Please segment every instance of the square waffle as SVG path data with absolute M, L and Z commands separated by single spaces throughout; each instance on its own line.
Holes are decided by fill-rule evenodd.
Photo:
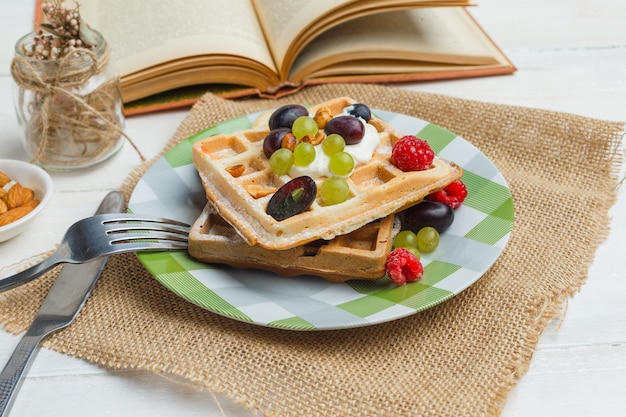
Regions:
M 249 246 L 234 229 L 218 215 L 211 205 L 207 204 L 202 213 L 191 228 L 188 251 L 191 256 L 202 262 L 224 264 L 239 268 L 252 268 L 272 271 L 283 276 L 315 275 L 334 282 L 341 282 L 353 279 L 375 279 L 384 276 L 386 258 L 391 250 L 393 238 L 399 230 L 399 221 L 392 215 L 374 221 L 350 233 L 336 237 L 331 240 L 317 240 L 298 247 L 282 250 L 269 250 L 257 245 Z
M 294 248 L 319 239 L 329 240 L 356 230 L 373 221 L 390 215 L 416 204 L 429 194 L 442 188 L 461 177 L 462 169 L 457 165 L 436 156 L 430 168 L 422 171 L 403 172 L 390 162 L 392 146 L 403 135 L 381 120 L 373 116 L 369 123 L 375 126 L 380 138 L 380 144 L 369 162 L 358 166 L 347 180 L 350 188 L 350 197 L 343 203 L 325 206 L 318 197 L 308 210 L 279 222 L 265 212 L 271 194 L 257 194 L 251 190 L 276 190 L 291 179 L 288 175 L 276 175 L 272 171 L 262 149 L 265 136 L 270 132 L 265 121 L 270 117 L 267 113 L 260 116 L 251 129 L 233 133 L 216 135 L 196 142 L 192 149 L 192 157 L 201 179 L 209 202 L 220 216 L 233 227 L 248 245 L 258 245 L 266 249 L 279 250 Z M 344 96 L 309 108 L 312 115 L 319 108 L 328 107 L 332 115 L 339 115 L 346 107 L 356 102 Z M 233 176 L 230 169 L 235 166 L 244 166 L 243 172 Z M 319 187 L 324 178 L 316 178 Z

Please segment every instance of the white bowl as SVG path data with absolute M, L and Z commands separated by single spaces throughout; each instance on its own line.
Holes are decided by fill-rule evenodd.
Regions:
M 9 176 L 12 180 L 21 184 L 22 186 L 30 188 L 34 191 L 35 196 L 40 202 L 36 208 L 23 217 L 4 226 L 0 226 L 0 242 L 8 240 L 18 235 L 28 228 L 34 219 L 43 209 L 49 201 L 52 195 L 53 189 L 53 183 L 51 178 L 48 173 L 41 168 L 33 164 L 27 162 L 16 160 L 0 159 L 0 171 Z

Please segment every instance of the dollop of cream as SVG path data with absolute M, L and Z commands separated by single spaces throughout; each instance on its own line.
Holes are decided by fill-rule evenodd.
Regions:
M 375 127 L 367 123 L 359 118 L 359 119 L 365 126 L 365 132 L 363 138 L 358 144 L 346 145 L 344 151 L 349 153 L 353 158 L 355 162 L 355 168 L 370 161 L 376 150 L 380 144 L 380 137 L 378 132 Z M 322 144 L 314 146 L 316 152 L 316 156 L 313 162 L 306 166 L 292 166 L 288 174 L 290 177 L 295 178 L 303 175 L 307 175 L 315 179 L 322 177 L 329 177 L 333 175 L 328 166 L 331 158 L 323 151 Z M 350 177 L 351 173 L 343 177 Z

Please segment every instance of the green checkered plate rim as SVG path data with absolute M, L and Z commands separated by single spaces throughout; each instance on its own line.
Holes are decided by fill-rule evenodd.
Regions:
M 501 255 L 510 237 L 514 218 L 514 207 L 510 189 L 497 167 L 476 147 L 456 134 L 421 119 L 382 110 L 373 110 L 377 117 L 387 122 L 400 131 L 427 140 L 438 155 L 462 166 L 464 170 L 463 180 L 468 190 L 468 196 L 462 206 L 455 210 L 455 221 L 449 229 L 442 233 L 439 246 L 431 253 L 421 255 L 425 274 L 420 281 L 397 287 L 386 277 L 374 280 L 353 280 L 343 283 L 332 283 L 318 277 L 309 276 L 286 278 L 267 271 L 226 267 L 198 262 L 184 251 L 148 252 L 138 254 L 138 258 L 146 268 L 162 285 L 189 302 L 220 315 L 245 322 L 282 329 L 307 331 L 316 330 L 334 330 L 372 325 L 406 317 L 428 309 L 457 295 L 480 278 Z M 193 223 L 206 203 L 205 195 L 191 156 L 192 143 L 210 136 L 249 128 L 260 113 L 251 113 L 210 127 L 187 138 L 168 151 L 151 166 L 137 183 L 129 202 L 129 212 L 156 215 Z

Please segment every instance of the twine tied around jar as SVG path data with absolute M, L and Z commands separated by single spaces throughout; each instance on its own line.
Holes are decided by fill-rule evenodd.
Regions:
M 56 64 L 55 71 L 41 71 L 38 66 L 41 61 L 33 61 L 16 54 L 11 65 L 11 74 L 17 86 L 28 91 L 38 99 L 29 104 L 30 119 L 26 131 L 26 141 L 36 150 L 31 162 L 41 161 L 45 164 L 47 159 L 78 157 L 88 160 L 95 160 L 115 147 L 120 137 L 126 138 L 142 160 L 146 160 L 134 142 L 125 134 L 117 117 L 116 101 L 119 96 L 117 79 L 106 81 L 83 96 L 77 90 L 86 85 L 92 78 L 105 70 L 109 62 L 110 50 L 107 46 L 99 58 L 90 49 L 78 48 L 57 61 L 48 61 L 45 65 Z M 76 65 L 78 59 L 84 59 L 85 56 L 91 61 L 88 65 Z

